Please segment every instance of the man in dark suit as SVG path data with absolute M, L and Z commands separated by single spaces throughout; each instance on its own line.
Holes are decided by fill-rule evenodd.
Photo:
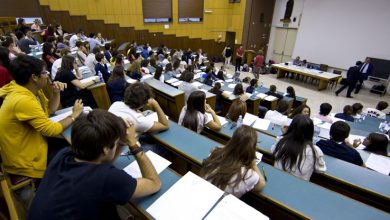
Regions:
M 351 93 L 354 89 L 360 77 L 360 71 L 359 71 L 362 64 L 362 62 L 361 61 L 357 61 L 355 66 L 350 67 L 347 72 L 347 74 L 346 83 L 342 86 L 335 92 L 336 96 L 338 96 L 344 89 L 348 87 L 347 94 L 347 96 L 345 97 L 352 98 Z
M 373 70 L 373 64 L 371 64 L 371 60 L 368 56 L 365 61 L 359 68 L 360 76 L 358 81 L 359 81 L 357 85 L 355 90 L 355 94 L 358 94 L 362 86 L 364 80 L 367 80 L 368 76 L 372 74 Z

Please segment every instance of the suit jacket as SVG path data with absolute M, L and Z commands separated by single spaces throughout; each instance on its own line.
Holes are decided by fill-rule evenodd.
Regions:
M 369 77 L 368 76 L 372 74 L 374 68 L 373 64 L 369 63 L 368 66 L 366 73 L 364 73 L 360 72 L 360 70 L 363 66 L 366 63 L 363 63 L 363 64 L 359 66 L 360 78 L 365 80 Z
M 361 74 L 360 71 L 361 66 L 353 66 L 349 68 L 347 72 L 347 80 L 350 84 L 351 83 L 357 82 L 360 77 Z

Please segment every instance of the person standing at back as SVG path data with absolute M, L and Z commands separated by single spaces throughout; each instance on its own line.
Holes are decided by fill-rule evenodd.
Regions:
M 359 68 L 359 73 L 360 71 L 358 82 L 355 90 L 355 94 L 358 94 L 361 88 L 364 81 L 365 80 L 367 80 L 368 76 L 372 74 L 374 67 L 372 63 L 371 65 L 371 58 L 367 57 L 365 61 Z
M 263 52 L 264 51 L 260 50 L 259 49 L 258 54 L 254 59 L 254 69 L 253 71 L 255 78 L 259 79 L 257 78 L 259 78 L 259 74 L 261 73 L 264 66 L 264 57 Z
M 225 66 L 228 68 L 230 64 L 231 59 L 233 52 L 233 51 L 230 46 L 231 45 L 227 44 L 223 52 L 223 55 L 225 59 Z
M 360 67 L 362 63 L 361 61 L 357 61 L 355 65 L 355 66 L 350 67 L 347 72 L 347 76 L 346 83 L 342 86 L 335 92 L 335 93 L 337 97 L 347 86 L 348 88 L 346 97 L 350 98 L 354 98 L 351 95 L 351 93 L 355 88 L 360 76 L 359 67 Z
M 240 71 L 241 64 L 243 59 L 244 54 L 244 50 L 242 45 L 240 45 L 238 49 L 237 47 L 236 53 L 236 57 L 235 72 Z

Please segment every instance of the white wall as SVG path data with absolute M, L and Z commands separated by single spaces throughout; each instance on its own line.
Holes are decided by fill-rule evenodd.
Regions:
M 275 31 L 277 27 L 283 27 L 283 22 L 280 21 L 284 16 L 287 0 L 276 0 L 273 15 L 272 25 L 270 34 L 270 38 L 268 46 L 267 55 L 266 59 L 267 61 L 272 58 L 273 51 L 273 47 L 275 36 Z M 293 21 L 289 24 L 289 28 L 299 28 L 299 26 L 301 15 L 303 11 L 303 8 L 305 0 L 295 0 L 292 14 L 291 19 L 292 21 L 295 16 L 296 20 L 294 23 Z
M 345 69 L 354 64 L 358 60 L 363 60 L 366 56 L 385 59 L 390 59 L 390 0 L 384 0 L 306 0 L 304 4 L 301 23 L 299 28 L 293 56 L 298 56 L 311 62 L 328 64 L 330 66 Z

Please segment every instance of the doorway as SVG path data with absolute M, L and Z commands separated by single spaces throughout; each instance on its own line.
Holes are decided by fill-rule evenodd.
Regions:
M 273 60 L 277 63 L 282 63 L 293 60 L 292 55 L 295 44 L 297 32 L 297 28 L 287 28 L 277 27 L 275 31 L 275 36 L 273 48 L 272 60 Z

